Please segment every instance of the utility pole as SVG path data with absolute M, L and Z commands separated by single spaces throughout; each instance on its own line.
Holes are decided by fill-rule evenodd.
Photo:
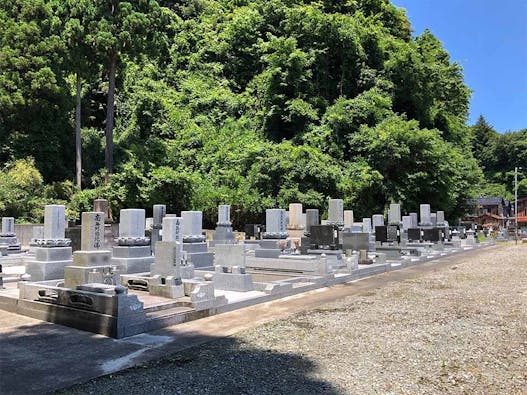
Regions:
M 519 167 L 515 167 L 514 181 L 515 183 L 515 234 L 515 243 L 517 246 L 518 240 L 518 179 L 517 181 L 518 174 L 518 170 L 520 169 L 521 170 L 523 168 Z

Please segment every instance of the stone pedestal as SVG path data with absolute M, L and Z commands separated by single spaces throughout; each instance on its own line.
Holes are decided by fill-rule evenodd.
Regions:
M 254 288 L 251 275 L 246 273 L 246 254 L 244 245 L 217 245 L 215 252 L 215 263 L 214 286 L 217 289 L 242 292 L 252 291 Z
M 154 262 L 154 258 L 151 254 L 150 245 L 144 246 L 114 246 L 112 252 L 111 264 L 117 267 L 121 273 L 135 273 L 148 272 L 150 269 L 150 265 Z

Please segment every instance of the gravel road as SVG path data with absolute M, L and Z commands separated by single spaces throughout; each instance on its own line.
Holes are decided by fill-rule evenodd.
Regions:
M 475 257 L 463 259 L 449 267 L 347 298 L 239 333 L 231 337 L 211 342 L 145 365 L 70 388 L 64 393 L 121 394 L 408 394 L 527 394 L 527 245 L 502 245 Z

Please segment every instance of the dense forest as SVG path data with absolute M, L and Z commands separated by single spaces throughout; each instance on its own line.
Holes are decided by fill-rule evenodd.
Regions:
M 527 130 L 500 136 L 482 117 L 474 127 L 467 127 L 470 91 L 464 83 L 461 65 L 451 61 L 440 41 L 428 30 L 415 38 L 406 14 L 386 0 L 158 0 L 3 0 L 0 5 L 0 132 L 0 213 L 29 221 L 40 220 L 44 202 L 66 202 L 70 218 L 78 218 L 81 211 L 91 210 L 94 197 L 109 198 L 114 215 L 123 207 L 148 208 L 157 203 L 167 204 L 168 213 L 188 209 L 203 209 L 206 227 L 215 222 L 217 204 L 230 203 L 236 225 L 262 220 L 266 208 L 284 207 L 293 201 L 325 211 L 328 197 L 344 198 L 345 207 L 354 209 L 357 217 L 384 211 L 390 202 L 401 202 L 406 210 L 417 210 L 419 203 L 429 202 L 433 209 L 444 209 L 452 221 L 463 213 L 465 199 L 484 193 L 507 195 L 512 189 L 510 170 L 526 161 Z

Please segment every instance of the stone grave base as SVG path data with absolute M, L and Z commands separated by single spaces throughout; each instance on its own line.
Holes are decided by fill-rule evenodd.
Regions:
M 464 253 L 464 248 L 454 249 L 446 246 L 445 251 L 420 257 L 405 256 L 402 260 L 382 263 L 382 253 L 377 253 L 376 262 L 369 265 L 357 264 L 355 256 L 344 259 L 349 270 L 332 271 L 327 259 L 264 259 L 247 257 L 247 275 L 251 275 L 254 289 L 250 291 L 238 291 L 214 289 L 214 283 L 203 279 L 213 277 L 215 272 L 208 270 L 195 270 L 196 279 L 182 280 L 184 296 L 175 299 L 157 295 L 151 295 L 140 287 L 128 290 L 128 295 L 122 288 L 100 284 L 86 284 L 74 290 L 61 287 L 63 279 L 35 283 L 19 282 L 19 290 L 16 283 L 5 283 L 5 289 L 0 290 L 0 308 L 11 312 L 118 338 L 158 329 L 168 326 L 294 295 L 339 283 L 344 283 L 422 263 L 439 258 L 441 253 L 452 255 Z M 146 288 L 155 286 L 154 280 L 144 273 L 143 284 Z M 469 249 L 480 248 L 492 244 L 485 242 Z M 138 275 L 123 275 L 122 279 L 142 277 Z M 175 286 L 165 279 L 160 285 Z

